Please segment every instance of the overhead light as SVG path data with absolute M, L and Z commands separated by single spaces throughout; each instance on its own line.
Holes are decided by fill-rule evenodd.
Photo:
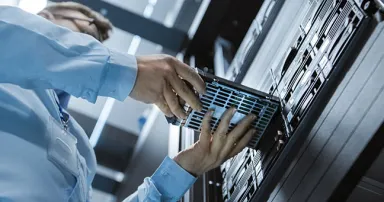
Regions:
M 19 4 L 18 5 L 20 8 L 26 11 L 31 13 L 36 14 L 42 10 L 47 6 L 47 0 L 20 0 Z
M 105 126 L 109 116 L 111 112 L 114 105 L 115 99 L 111 98 L 108 98 L 102 110 L 94 128 L 91 135 L 89 140 L 92 147 L 95 147 L 97 144 L 101 136 L 101 134 Z

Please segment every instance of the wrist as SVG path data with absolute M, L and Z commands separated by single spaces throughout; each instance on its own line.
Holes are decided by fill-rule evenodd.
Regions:
M 173 158 L 174 161 L 182 168 L 189 173 L 195 177 L 197 177 L 203 174 L 204 172 L 199 167 L 191 158 L 187 158 L 186 154 L 185 156 L 184 153 L 186 151 L 182 151 Z

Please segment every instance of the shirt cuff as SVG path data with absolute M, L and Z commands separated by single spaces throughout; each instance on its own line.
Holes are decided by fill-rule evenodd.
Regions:
M 181 167 L 174 161 L 170 157 L 166 157 L 160 166 L 152 176 L 151 178 L 156 187 L 161 194 L 163 200 L 167 200 L 176 201 L 180 199 L 184 194 L 195 182 L 196 178 L 190 174 Z
M 128 97 L 132 90 L 134 86 L 136 80 L 137 74 L 137 62 L 135 56 L 122 53 L 116 51 L 110 50 L 110 57 L 107 63 L 106 68 L 106 73 L 99 91 L 99 96 L 105 96 L 114 98 L 118 100 L 123 101 Z

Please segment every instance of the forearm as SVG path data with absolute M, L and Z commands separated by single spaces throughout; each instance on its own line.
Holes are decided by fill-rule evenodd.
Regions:
M 0 51 L 0 83 L 10 83 L 18 85 L 24 88 L 35 88 L 58 89 L 65 91 L 77 97 L 82 97 L 92 102 L 96 100 L 97 96 L 106 96 L 115 98 L 120 100 L 124 100 L 132 90 L 136 77 L 136 61 L 135 57 L 120 53 L 110 50 L 93 38 L 87 35 L 73 32 L 67 29 L 60 27 L 41 17 L 27 13 L 17 8 L 0 6 L 0 36 L 1 40 Z

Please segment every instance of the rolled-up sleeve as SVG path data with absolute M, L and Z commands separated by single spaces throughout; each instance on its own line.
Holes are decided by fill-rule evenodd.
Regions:
M 63 90 L 74 96 L 84 98 L 91 102 L 95 102 L 98 96 L 107 96 L 120 100 L 124 100 L 130 93 L 135 83 L 137 71 L 136 57 L 109 49 L 89 35 L 78 33 L 56 25 L 49 21 L 43 18 L 23 11 L 17 7 L 0 6 L 0 36 L 1 40 L 0 45 L 0 83 L 11 83 L 29 89 L 38 88 Z
M 197 179 L 182 168 L 174 161 L 167 156 L 162 163 L 152 176 L 144 179 L 144 184 L 140 185 L 136 193 L 133 194 L 123 201 L 126 202 L 131 202 L 154 201 L 178 201 L 185 193 L 195 182 Z

